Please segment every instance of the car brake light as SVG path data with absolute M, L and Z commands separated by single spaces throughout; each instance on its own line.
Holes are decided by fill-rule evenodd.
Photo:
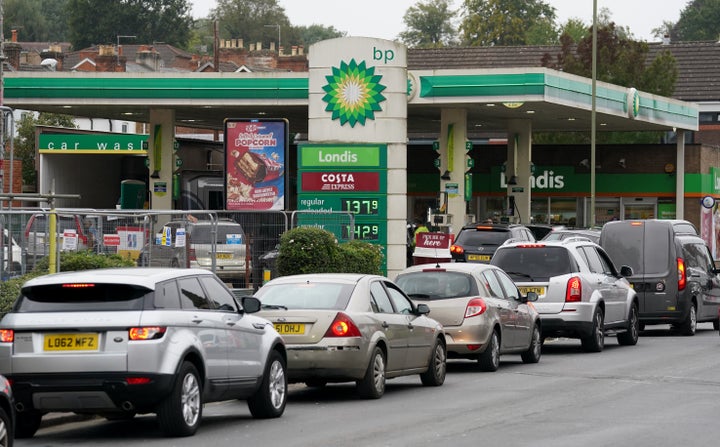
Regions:
M 151 379 L 148 377 L 129 377 L 125 379 L 129 386 L 130 385 L 142 385 L 147 384 L 151 382 Z
M 64 283 L 66 284 L 62 284 L 62 288 L 91 288 L 95 286 L 95 284 L 89 283 Z
M 687 282 L 686 271 L 684 261 L 682 258 L 677 258 L 678 283 L 678 290 L 681 291 L 685 289 Z
M 495 229 L 491 226 L 476 226 L 476 230 L 492 230 Z
M 338 312 L 335 318 L 325 334 L 325 337 L 360 337 L 361 334 L 358 328 L 349 316 L 342 312 Z
M 565 302 L 577 302 L 581 301 L 582 295 L 582 285 L 581 281 L 579 277 L 576 276 L 569 279 L 567 283 L 566 294 Z
M 482 298 L 473 298 L 467 304 L 465 313 L 464 317 L 467 318 L 472 317 L 483 314 L 487 309 L 487 305 Z
M 519 248 L 544 248 L 545 246 L 545 244 L 520 244 L 516 246 Z
M 458 254 L 460 254 L 459 255 L 464 253 L 464 248 L 460 246 L 456 245 L 451 245 L 450 249 L 451 253 Z
M 0 329 L 0 342 L 9 343 L 10 343 L 14 342 L 14 330 L 10 329 Z
M 167 329 L 166 327 L 133 327 L 128 330 L 129 335 L 129 339 L 134 341 L 149 340 L 157 339 L 162 338 Z

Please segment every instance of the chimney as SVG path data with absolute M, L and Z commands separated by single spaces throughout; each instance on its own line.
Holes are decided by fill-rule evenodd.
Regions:
M 291 56 L 296 56 L 298 53 L 298 46 L 292 46 L 291 49 Z
M 663 37 L 662 41 L 662 45 L 668 45 L 672 42 L 671 41 L 669 34 L 665 34 Z
M 257 41 L 256 48 L 258 51 L 262 50 L 262 42 L 258 42 Z
M 11 42 L 15 43 L 19 40 L 17 40 L 18 35 L 18 31 L 15 29 L 12 30 L 12 35 Z

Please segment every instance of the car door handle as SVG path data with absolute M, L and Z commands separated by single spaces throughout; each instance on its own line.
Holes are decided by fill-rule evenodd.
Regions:
M 195 318 L 192 320 L 190 321 L 194 322 L 192 323 L 199 324 L 203 322 L 203 319 Z
M 381 325 L 384 329 L 387 329 L 389 326 L 389 324 L 385 321 L 383 321 Z
M 413 323 L 408 323 L 408 326 L 407 324 L 408 329 L 412 329 L 415 327 L 411 324 Z
M 237 323 L 235 321 L 231 320 L 227 320 L 226 319 L 225 324 L 229 326 L 233 326 Z

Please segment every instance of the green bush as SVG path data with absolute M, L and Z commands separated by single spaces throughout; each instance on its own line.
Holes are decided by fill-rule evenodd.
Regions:
M 79 252 L 62 252 L 60 256 L 60 271 L 75 271 L 104 268 L 126 267 L 135 265 L 133 261 L 122 257 L 118 255 L 96 254 L 90 251 L 81 251 Z M 46 257 L 38 261 L 33 271 L 21 276 L 13 278 L 0 283 L 0 318 L 6 313 L 10 311 L 15 301 L 19 295 L 21 286 L 27 281 L 35 277 L 43 275 L 48 273 L 48 258 Z
M 278 273 L 282 276 L 307 273 L 352 273 L 381 274 L 382 258 L 381 247 L 361 241 L 353 241 L 339 245 L 334 235 L 326 230 L 313 227 L 298 227 L 286 232 L 281 236 L 277 261 Z

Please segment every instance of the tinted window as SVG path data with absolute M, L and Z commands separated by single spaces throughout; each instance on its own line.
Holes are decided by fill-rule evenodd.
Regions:
M 178 280 L 181 296 L 181 305 L 183 309 L 210 309 L 211 306 L 204 293 L 197 278 L 192 277 L 188 278 L 183 278 Z
M 176 280 L 163 283 L 157 285 L 154 296 L 154 307 L 161 309 L 181 309 L 180 297 Z
M 255 294 L 261 300 L 263 305 L 279 305 L 291 309 L 333 309 L 342 310 L 346 307 L 353 289 L 353 285 L 340 283 L 318 282 L 297 283 L 265 285 Z
M 599 256 L 593 247 L 578 247 L 579 251 L 583 252 L 589 268 L 591 272 L 599 274 L 605 274 L 605 267 Z
M 569 253 L 564 247 L 539 246 L 526 248 L 512 247 L 499 249 L 492 258 L 491 264 L 500 267 L 515 281 L 546 281 L 551 277 L 562 275 L 576 271 L 576 264 L 571 261 Z
M 612 259 L 615 265 L 629 265 L 633 270 L 634 274 L 642 274 L 645 270 L 643 267 L 643 253 L 642 248 L 645 225 L 632 225 L 629 223 L 624 222 L 615 224 L 608 224 L 603 228 L 601 236 L 601 245 Z M 662 243 L 667 248 L 667 243 Z
M 381 313 L 394 313 L 393 307 L 389 297 L 379 281 L 376 281 L 371 284 L 370 288 L 371 294 L 371 299 L 373 303 L 373 311 Z
M 236 309 L 233 295 L 227 289 L 220 281 L 213 276 L 205 275 L 207 276 L 200 276 L 200 281 L 205 289 L 210 300 L 213 304 L 215 308 L 226 311 L 235 311 Z
M 672 241 L 668 230 L 668 226 L 664 225 L 647 225 L 645 236 L 644 253 L 644 267 L 643 272 L 649 274 L 665 273 L 669 271 L 670 249 Z M 673 264 L 676 262 L 673 259 Z
M 708 271 L 712 269 L 712 264 L 707 247 L 703 244 L 697 243 L 691 244 L 683 244 L 683 256 L 685 259 L 686 264 L 688 268 L 696 268 L 704 271 Z
M 242 239 L 242 228 L 238 225 L 217 224 L 217 237 L 216 244 L 227 244 L 228 236 L 232 235 L 236 239 L 239 234 Z M 204 244 L 212 244 L 212 225 L 199 225 L 193 227 L 191 237 L 193 243 Z
M 434 272 L 417 272 L 401 275 L 396 278 L 395 283 L 406 293 L 413 298 L 443 299 L 467 296 L 476 293 L 473 286 L 474 282 L 473 278 L 466 273 L 445 271 L 436 271 Z
M 74 284 L 69 285 L 56 284 L 23 288 L 14 310 L 18 312 L 97 311 L 118 311 L 139 310 L 143 309 L 145 296 L 152 294 L 151 290 L 135 286 L 122 284 L 86 284 L 82 285 Z
M 457 244 L 462 245 L 478 246 L 483 245 L 492 245 L 499 246 L 511 236 L 508 230 L 484 230 L 480 231 L 478 230 L 470 229 L 468 230 L 464 230 L 459 234 Z

